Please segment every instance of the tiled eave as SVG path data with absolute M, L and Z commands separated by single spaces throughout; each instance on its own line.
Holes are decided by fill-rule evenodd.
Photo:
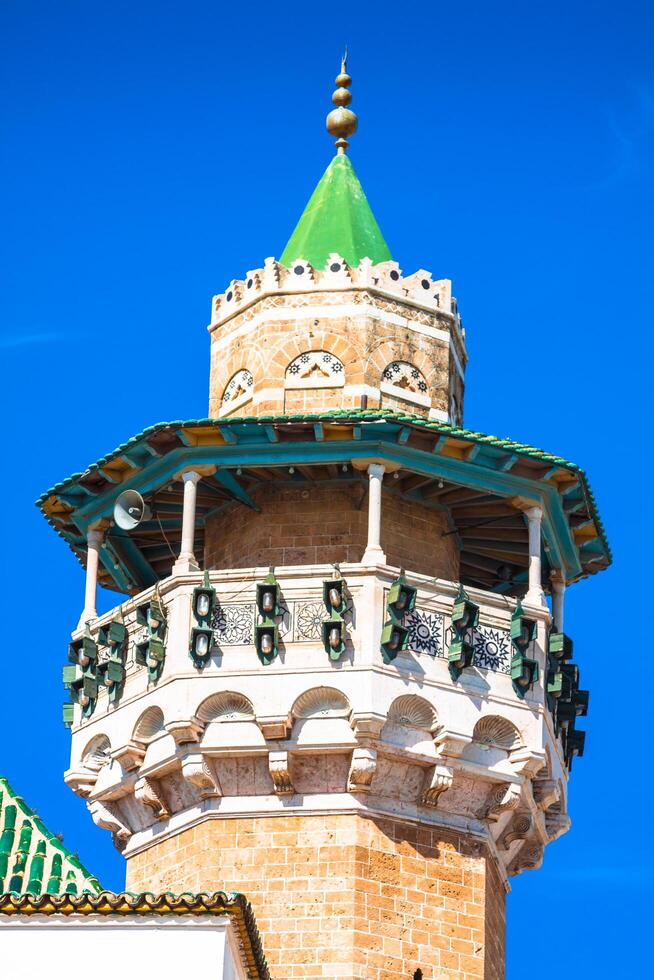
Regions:
M 113 916 L 128 915 L 161 916 L 166 915 L 229 916 L 236 928 L 247 965 L 249 977 L 259 980 L 268 980 L 269 974 L 262 948 L 259 934 L 251 907 L 243 894 L 218 892 L 212 893 L 128 893 L 102 892 L 94 895 L 0 894 L 0 914 L 11 915 L 96 915 Z
M 145 494 L 165 484 L 180 468 L 212 462 L 226 474 L 225 482 L 211 488 L 217 505 L 232 500 L 252 504 L 232 473 L 238 466 L 318 465 L 374 456 L 391 459 L 408 472 L 437 474 L 462 485 L 479 486 L 485 492 L 543 499 L 549 512 L 549 538 L 556 557 L 566 569 L 569 582 L 609 566 L 612 557 L 593 496 L 584 472 L 575 464 L 537 448 L 413 415 L 377 410 L 352 410 L 306 414 L 165 422 L 151 426 L 84 470 L 54 486 L 36 501 L 46 518 L 84 563 L 86 553 L 85 534 L 89 525 L 110 515 L 117 494 L 130 486 Z M 152 584 L 152 571 L 134 555 L 135 567 L 129 568 L 129 556 L 104 555 L 105 574 L 103 585 L 132 593 Z

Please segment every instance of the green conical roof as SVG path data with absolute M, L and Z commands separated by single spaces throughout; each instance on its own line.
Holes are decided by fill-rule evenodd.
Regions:
M 392 256 L 366 198 L 365 194 L 349 158 L 345 155 L 337 155 L 332 160 L 313 193 L 281 256 L 280 263 L 290 267 L 297 258 L 306 259 L 314 268 L 323 269 L 331 253 L 337 253 L 352 267 L 357 267 L 365 256 L 375 263 L 391 260 Z

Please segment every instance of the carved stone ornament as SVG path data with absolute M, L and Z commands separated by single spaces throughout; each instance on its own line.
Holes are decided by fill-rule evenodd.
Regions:
M 289 755 L 287 751 L 271 751 L 268 758 L 269 764 L 269 770 L 274 786 L 274 790 L 277 795 L 292 795 L 295 791 L 291 779 L 289 769 Z
M 428 701 L 416 695 L 402 695 L 393 702 L 388 713 L 388 721 L 406 727 L 415 728 L 431 732 L 436 728 L 437 722 L 436 711 Z
M 66 772 L 64 776 L 64 780 L 67 786 L 72 789 L 75 794 L 83 798 L 88 797 L 92 791 L 98 777 L 98 773 L 83 766 L 75 770 L 71 769 Z
M 521 785 L 514 783 L 502 783 L 494 787 L 489 795 L 487 802 L 486 818 L 493 820 L 498 819 L 503 813 L 517 809 L 520 801 L 521 791 Z
M 443 728 L 435 734 L 434 741 L 439 755 L 455 758 L 461 756 L 472 740 L 472 736 L 462 733 L 449 731 Z
M 503 717 L 497 716 L 486 716 L 477 722 L 473 731 L 473 741 L 478 743 L 511 751 L 520 745 L 520 736 L 515 726 Z
M 142 776 L 136 780 L 134 793 L 136 800 L 150 808 L 153 809 L 158 819 L 167 819 L 170 815 L 170 811 L 156 780 Z
M 385 715 L 372 712 L 359 712 L 353 714 L 350 723 L 356 737 L 359 738 L 365 737 L 370 738 L 378 738 L 386 721 Z
M 518 852 L 516 856 L 507 869 L 510 875 L 516 875 L 525 870 L 534 870 L 541 866 L 543 858 L 543 846 L 537 846 L 530 847 L 524 845 Z
M 168 733 L 172 735 L 175 741 L 176 745 L 183 745 L 198 742 L 203 730 L 203 726 L 195 719 L 189 719 L 187 720 L 177 720 L 169 722 L 165 726 Z
M 261 716 L 256 719 L 258 725 L 265 739 L 271 741 L 287 739 L 292 729 L 292 719 L 289 712 L 288 714 L 277 716 Z
M 112 834 L 117 849 L 122 851 L 131 836 L 132 831 L 117 814 L 115 805 L 110 802 L 102 802 L 97 800 L 86 804 L 94 822 L 98 827 L 109 830 Z
M 528 836 L 533 824 L 532 816 L 529 813 L 524 812 L 516 814 L 511 822 L 507 831 L 503 834 L 498 842 L 498 846 L 500 850 L 508 850 L 514 841 L 524 839 Z
M 533 751 L 526 748 L 521 748 L 516 751 L 512 752 L 510 758 L 511 763 L 516 774 L 523 775 L 528 779 L 532 779 L 547 765 L 545 754 L 541 751 Z
M 222 793 L 219 781 L 209 763 L 201 753 L 189 753 L 182 761 L 182 775 L 198 793 L 200 799 L 220 797 Z
M 351 763 L 348 780 L 348 788 L 349 792 L 369 792 L 370 788 L 377 766 L 377 751 L 372 748 L 358 747 L 353 750 Z
M 84 767 L 88 770 L 98 773 L 103 766 L 111 762 L 111 747 L 109 739 L 104 735 L 100 735 L 93 738 L 82 754 L 82 762 Z
M 145 756 L 145 747 L 141 744 L 133 740 L 129 740 L 125 745 L 119 747 L 112 751 L 112 758 L 116 760 L 123 769 L 128 772 L 140 767 Z
M 560 801 L 560 789 L 558 783 L 553 779 L 535 779 L 532 784 L 533 796 L 539 810 L 545 811 Z
M 207 723 L 218 721 L 246 721 L 254 719 L 254 712 L 251 702 L 241 694 L 229 692 L 220 692 L 209 697 L 201 704 L 197 711 L 197 717 L 200 722 Z
M 350 706 L 345 695 L 336 689 L 327 687 L 316 687 L 305 692 L 296 699 L 292 709 L 293 716 L 298 719 L 336 717 L 348 717 L 350 713 Z
M 440 795 L 451 788 L 454 780 L 454 770 L 448 766 L 438 765 L 428 771 L 423 786 L 421 801 L 424 806 L 437 807 Z
M 560 804 L 556 803 L 545 814 L 545 826 L 548 838 L 551 841 L 555 840 L 569 830 L 571 823 L 570 817 L 560 811 Z

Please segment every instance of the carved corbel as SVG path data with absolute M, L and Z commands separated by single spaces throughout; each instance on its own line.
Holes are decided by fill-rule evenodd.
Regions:
M 268 757 L 269 771 L 273 782 L 274 792 L 278 795 L 292 795 L 295 791 L 291 779 L 289 768 L 289 755 L 287 751 L 270 751 Z
M 492 820 L 497 820 L 503 813 L 517 809 L 520 801 L 521 793 L 521 785 L 514 783 L 501 783 L 493 787 L 487 801 L 486 818 Z
M 386 716 L 373 712 L 355 712 L 352 716 L 350 723 L 354 733 L 357 739 L 375 739 L 379 738 L 382 729 L 387 719 Z
M 550 779 L 535 779 L 532 784 L 534 800 L 539 810 L 545 811 L 560 801 L 560 789 L 557 781 Z
M 500 850 L 508 850 L 513 842 L 517 840 L 522 840 L 527 838 L 533 826 L 533 821 L 531 815 L 526 812 L 522 812 L 516 814 L 512 820 L 507 831 L 501 837 L 498 842 L 498 846 Z
M 132 833 L 131 829 L 117 814 L 115 805 L 109 802 L 96 801 L 87 802 L 87 807 L 94 822 L 98 827 L 109 830 L 112 834 L 115 845 L 119 851 L 123 850 Z
M 524 845 L 519 851 L 507 869 L 509 875 L 516 875 L 525 870 L 535 870 L 541 866 L 543 858 L 543 846 L 528 847 Z
M 201 752 L 188 754 L 182 761 L 182 775 L 198 793 L 201 799 L 220 797 L 222 793 L 219 781 L 210 764 Z
M 157 819 L 167 819 L 170 815 L 170 810 L 161 791 L 158 781 L 148 777 L 142 776 L 137 779 L 135 785 L 134 794 L 137 801 L 154 810 Z
M 543 768 L 546 764 L 545 752 L 522 748 L 511 753 L 510 758 L 510 762 L 516 775 L 523 775 L 528 779 L 533 779 Z
M 570 817 L 566 814 L 560 813 L 556 805 L 545 813 L 545 827 L 548 838 L 550 842 L 555 840 L 568 831 L 571 825 Z
M 284 740 L 289 737 L 292 727 L 292 716 L 288 712 L 287 714 L 274 716 L 257 716 L 256 721 L 265 739 L 269 741 L 275 741 Z
M 130 739 L 126 744 L 115 749 L 111 753 L 111 757 L 117 761 L 124 771 L 128 772 L 140 767 L 144 759 L 146 750 L 144 744 Z
M 70 769 L 65 772 L 64 777 L 65 784 L 77 795 L 83 798 L 88 797 L 92 791 L 98 777 L 98 771 L 93 771 L 83 766 L 78 769 Z
M 437 765 L 429 770 L 424 781 L 421 799 L 422 806 L 437 807 L 440 795 L 451 788 L 454 780 L 454 770 L 447 766 L 441 765 Z
M 377 766 L 377 752 L 374 748 L 358 747 L 353 750 L 348 779 L 348 792 L 369 792 L 370 788 Z
M 177 720 L 169 722 L 165 725 L 166 730 L 173 736 L 175 743 L 179 746 L 198 742 L 204 729 L 204 725 L 195 718 L 185 720 Z
M 456 758 L 461 756 L 465 750 L 472 742 L 472 736 L 463 733 L 455 732 L 443 728 L 435 734 L 434 741 L 438 755 L 442 757 L 447 757 Z

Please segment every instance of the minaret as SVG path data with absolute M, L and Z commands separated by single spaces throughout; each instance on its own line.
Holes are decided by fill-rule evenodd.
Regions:
M 242 890 L 252 903 L 273 977 L 296 978 L 500 978 L 504 976 L 504 909 L 510 876 L 541 866 L 545 846 L 568 829 L 567 784 L 572 763 L 585 744 L 576 722 L 588 707 L 562 621 L 565 586 L 608 565 L 610 553 L 585 474 L 576 465 L 543 451 L 462 428 L 466 340 L 449 281 L 421 269 L 407 276 L 393 259 L 345 150 L 356 127 L 344 58 L 327 124 L 338 148 L 281 255 L 231 282 L 212 303 L 210 404 L 207 419 L 157 423 L 45 494 L 39 502 L 47 518 L 88 569 L 82 624 L 73 634 L 64 679 L 72 697 L 63 714 L 72 731 L 71 764 L 65 779 L 126 855 L 128 890 Z M 95 615 L 96 582 L 130 596 L 103 617 Z

